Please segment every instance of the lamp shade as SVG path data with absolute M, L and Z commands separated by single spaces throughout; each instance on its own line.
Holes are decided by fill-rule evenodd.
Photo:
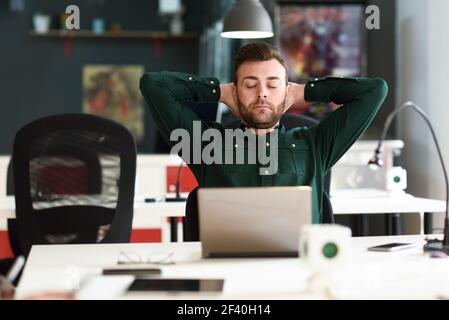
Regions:
M 271 18 L 259 0 L 236 0 L 236 2 L 224 20 L 223 29 L 221 36 L 227 38 L 251 39 L 262 38 L 268 38 L 273 36 L 273 28 Z

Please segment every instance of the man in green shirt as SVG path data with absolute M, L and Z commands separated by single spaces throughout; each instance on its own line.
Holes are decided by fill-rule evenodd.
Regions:
M 225 129 L 220 123 L 203 121 L 191 110 L 182 104 L 187 101 L 204 101 L 222 102 L 228 106 L 231 112 L 241 120 L 243 128 L 248 129 L 257 138 L 276 135 L 276 152 L 277 156 L 276 171 L 263 170 L 265 164 L 246 162 L 242 164 L 193 162 L 185 160 L 194 174 L 200 187 L 230 187 L 310 185 L 313 190 L 312 198 L 313 222 L 318 223 L 322 221 L 322 197 L 324 177 L 331 168 L 369 126 L 379 109 L 389 90 L 384 80 L 377 78 L 338 78 L 332 77 L 311 79 L 304 85 L 288 82 L 286 64 L 275 47 L 265 43 L 251 43 L 241 48 L 236 56 L 235 65 L 234 83 L 222 84 L 215 78 L 202 78 L 187 74 L 169 72 L 147 73 L 141 78 L 140 89 L 149 107 L 158 128 L 168 142 L 173 130 L 180 128 L 193 135 L 215 129 L 225 134 Z M 315 127 L 300 127 L 287 130 L 279 122 L 282 115 L 291 105 L 307 101 L 333 102 L 340 106 Z M 231 145 L 224 143 L 216 143 L 225 155 L 243 149 L 247 151 L 253 148 L 249 142 Z M 193 157 L 198 156 L 198 149 L 192 148 L 194 152 Z M 266 149 L 274 147 L 266 142 Z M 255 150 L 262 146 L 257 144 Z

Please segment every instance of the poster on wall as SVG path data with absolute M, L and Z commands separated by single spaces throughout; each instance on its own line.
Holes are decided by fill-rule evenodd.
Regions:
M 83 112 L 111 119 L 116 121 L 127 127 L 133 134 L 138 143 L 143 142 L 144 134 L 144 111 L 143 100 L 139 90 L 139 82 L 140 78 L 144 72 L 144 66 L 140 65 L 85 65 L 83 68 Z
M 366 46 L 365 41 L 366 37 L 364 9 L 363 4 L 333 4 L 281 2 L 276 9 L 276 31 L 278 44 L 282 55 L 287 61 L 289 80 L 298 83 L 305 83 L 308 78 L 332 76 L 337 77 L 352 77 L 365 75 Z M 298 108 L 315 118 L 322 118 L 336 106 L 324 104 L 315 104 Z

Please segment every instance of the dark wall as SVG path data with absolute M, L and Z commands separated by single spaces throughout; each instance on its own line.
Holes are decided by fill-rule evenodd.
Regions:
M 368 60 L 367 69 L 368 75 L 380 77 L 384 78 L 388 84 L 389 88 L 389 93 L 385 101 L 383 106 L 374 120 L 371 132 L 369 138 L 374 139 L 379 139 L 383 125 L 388 115 L 395 109 L 396 99 L 395 100 L 396 92 L 396 30 L 395 26 L 396 20 L 396 1 L 388 0 L 371 0 L 367 3 L 378 5 L 381 17 L 379 30 L 369 30 L 367 42 L 368 50 Z M 389 133 L 394 134 L 394 123 Z
M 25 12 L 17 13 L 9 11 L 9 1 L 0 1 L 0 133 L 0 154 L 11 153 L 15 132 L 23 125 L 37 118 L 50 114 L 82 111 L 82 67 L 86 64 L 109 64 L 118 65 L 137 64 L 144 65 L 146 71 L 176 70 L 194 73 L 198 73 L 198 40 L 163 40 L 161 48 L 161 56 L 157 57 L 153 40 L 147 39 L 130 40 L 126 39 L 73 39 L 72 56 L 65 56 L 63 42 L 61 38 L 36 38 L 29 35 L 32 25 L 32 14 L 38 11 L 54 15 L 53 20 L 60 13 L 65 11 L 66 6 L 73 4 L 80 6 L 81 29 L 89 29 L 93 17 L 104 17 L 108 24 L 117 21 L 121 24 L 123 30 L 168 30 L 167 26 L 158 15 L 158 1 L 154 0 L 57 0 L 34 0 L 25 2 Z M 201 14 L 203 1 L 193 0 L 183 0 L 186 10 L 184 17 L 186 31 L 200 32 L 205 24 L 209 23 L 210 16 Z M 153 148 L 155 128 L 149 112 L 145 109 L 145 141 L 139 147 L 139 152 L 150 152 Z
M 68 4 L 79 5 L 81 12 L 81 29 L 89 29 L 93 17 L 104 17 L 108 23 L 119 21 L 123 29 L 136 30 L 166 30 L 167 26 L 158 15 L 158 0 L 34 0 L 25 2 L 26 10 L 22 13 L 14 13 L 9 11 L 9 1 L 0 1 L 0 108 L 2 112 L 0 118 L 0 154 L 10 153 L 15 132 L 24 124 L 34 119 L 47 115 L 57 113 L 82 111 L 82 66 L 86 64 L 141 64 L 148 71 L 173 70 L 198 73 L 198 40 L 177 41 L 173 40 L 162 41 L 161 57 L 155 55 L 156 49 L 153 40 L 105 39 L 74 39 L 72 56 L 65 57 L 62 38 L 35 38 L 30 36 L 32 14 L 39 11 L 56 15 L 63 12 Z M 373 139 L 377 138 L 386 115 L 394 108 L 395 76 L 395 0 L 370 0 L 365 3 L 379 5 L 381 13 L 381 29 L 367 31 L 367 42 L 368 56 L 367 71 L 369 76 L 383 77 L 388 82 L 390 89 L 389 95 L 367 136 Z M 184 17 L 186 31 L 200 32 L 206 26 L 223 15 L 232 0 L 183 0 L 186 10 Z M 154 146 L 155 128 L 149 112 L 145 108 L 145 138 L 143 144 L 139 145 L 139 152 L 152 152 Z M 272 15 L 277 2 L 273 0 L 261 0 Z
M 380 16 L 380 30 L 366 30 L 366 35 L 367 61 L 366 68 L 367 76 L 372 77 L 380 77 L 385 79 L 389 87 L 389 94 L 384 103 L 383 106 L 370 127 L 362 138 L 365 139 L 379 139 L 382 128 L 387 116 L 395 107 L 396 75 L 396 58 L 395 39 L 396 35 L 395 28 L 396 4 L 396 0 L 260 0 L 273 18 L 277 3 L 293 3 L 324 4 L 329 3 L 333 4 L 338 3 L 362 3 L 366 6 L 375 5 L 379 6 Z M 394 133 L 394 128 L 391 128 L 390 132 Z
M 367 59 L 366 72 L 368 77 L 380 77 L 385 79 L 389 87 L 389 93 L 381 109 L 371 125 L 362 138 L 365 139 L 379 139 L 384 123 L 389 113 L 393 111 L 395 107 L 396 75 L 396 33 L 395 29 L 396 1 L 392 0 L 318 0 L 314 1 L 308 0 L 284 0 L 280 1 L 272 0 L 261 0 L 271 15 L 274 16 L 276 4 L 280 2 L 307 3 L 333 3 L 363 3 L 367 6 L 373 4 L 378 6 L 380 11 L 380 30 L 366 30 L 366 37 Z M 383 215 L 368 215 L 362 220 L 361 216 L 345 215 L 339 215 L 335 217 L 337 223 L 349 226 L 352 228 L 354 235 L 384 235 L 388 233 L 388 227 L 391 228 L 391 217 Z M 394 123 L 390 129 L 390 134 L 394 134 Z

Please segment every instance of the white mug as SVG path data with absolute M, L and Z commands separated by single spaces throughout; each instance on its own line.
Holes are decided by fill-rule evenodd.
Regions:
M 351 229 L 342 225 L 332 224 L 317 224 L 315 225 L 307 225 L 302 227 L 300 235 L 300 258 L 315 271 L 320 272 L 334 271 L 338 268 L 343 267 L 347 264 L 351 256 Z

